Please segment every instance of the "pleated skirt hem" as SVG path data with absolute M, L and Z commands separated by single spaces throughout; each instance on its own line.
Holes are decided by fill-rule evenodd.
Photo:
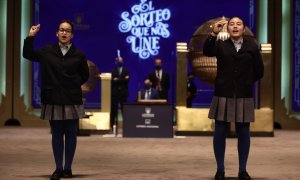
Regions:
M 70 120 L 79 119 L 85 116 L 84 107 L 83 105 L 54 105 L 44 104 L 43 106 L 42 104 L 41 114 L 40 118 L 46 120 Z
M 254 102 L 253 98 L 231 98 L 214 96 L 212 100 L 208 116 L 208 118 L 217 120 L 221 121 L 234 122 L 254 122 L 255 118 L 254 117 Z

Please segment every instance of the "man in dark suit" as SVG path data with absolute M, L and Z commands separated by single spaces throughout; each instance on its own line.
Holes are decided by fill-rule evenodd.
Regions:
M 123 103 L 127 102 L 127 99 L 129 95 L 128 87 L 129 79 L 129 73 L 128 69 L 123 66 L 123 58 L 118 56 L 115 60 L 116 67 L 111 70 L 112 77 L 111 92 L 111 112 L 110 123 L 111 127 L 117 122 L 118 108 L 119 103 L 121 105 L 121 109 L 123 109 Z
M 194 81 L 194 73 L 190 72 L 188 73 L 187 88 L 187 107 L 192 107 L 192 100 L 196 97 L 197 93 L 197 87 Z
M 156 89 L 152 88 L 152 83 L 151 81 L 147 76 L 144 80 L 144 87 L 145 88 L 141 89 L 141 96 L 140 98 L 145 100 L 150 99 L 158 99 L 160 98 L 159 95 L 158 91 Z
M 149 73 L 149 79 L 150 79 L 152 83 L 152 87 L 156 89 L 159 93 L 160 98 L 163 99 L 168 99 L 168 93 L 170 86 L 170 80 L 169 75 L 168 73 L 163 71 L 162 66 L 162 61 L 160 58 L 156 58 L 158 59 L 155 59 L 155 71 Z

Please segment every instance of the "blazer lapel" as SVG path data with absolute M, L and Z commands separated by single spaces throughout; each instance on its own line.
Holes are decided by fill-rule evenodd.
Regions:
M 243 52 L 248 48 L 249 44 L 249 40 L 248 40 L 245 38 L 243 38 L 243 42 L 240 50 L 239 51 L 239 52 Z
M 67 54 L 71 54 L 75 51 L 75 47 L 73 43 L 70 48 L 66 54 L 67 56 Z
M 62 52 L 58 43 L 54 45 L 55 51 L 58 55 L 63 56 Z M 65 56 L 69 54 L 74 52 L 75 51 L 75 47 L 73 43 L 70 48 L 66 54 L 65 55 Z
M 119 74 L 118 69 L 119 68 L 115 67 L 112 72 L 113 72 L 113 76 L 115 77 L 119 77 Z
M 64 56 L 63 55 L 60 48 L 59 44 L 58 43 L 54 45 L 55 53 L 60 56 Z
M 225 42 L 228 46 L 230 51 L 234 53 L 235 55 L 237 53 L 236 49 L 233 42 L 232 42 L 231 38 L 227 39 Z

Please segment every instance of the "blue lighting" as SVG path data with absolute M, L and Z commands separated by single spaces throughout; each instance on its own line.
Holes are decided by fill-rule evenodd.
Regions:
M 158 55 L 160 47 L 159 44 L 160 38 L 167 38 L 171 35 L 168 29 L 169 25 L 166 23 L 171 17 L 171 11 L 167 8 L 155 10 L 154 5 L 153 7 L 152 1 L 145 0 L 141 0 L 141 3 L 134 5 L 131 9 L 131 13 L 126 11 L 121 14 L 122 21 L 119 24 L 119 28 L 120 32 L 125 33 L 131 33 L 127 37 L 125 41 L 131 45 L 132 52 L 137 53 L 141 59 L 146 59 L 151 56 Z

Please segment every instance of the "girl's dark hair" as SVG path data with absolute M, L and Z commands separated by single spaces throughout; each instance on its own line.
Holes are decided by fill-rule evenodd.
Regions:
M 71 27 L 71 31 L 73 34 L 74 27 L 73 23 L 69 20 L 68 19 L 64 19 L 62 20 L 61 20 L 57 27 L 57 31 L 58 31 L 61 24 L 64 23 L 68 23 Z
M 237 18 L 241 20 L 243 24 L 243 25 L 245 29 L 245 23 L 243 19 L 244 18 L 242 18 L 239 16 L 234 16 L 228 19 L 228 25 L 229 23 L 233 18 Z

